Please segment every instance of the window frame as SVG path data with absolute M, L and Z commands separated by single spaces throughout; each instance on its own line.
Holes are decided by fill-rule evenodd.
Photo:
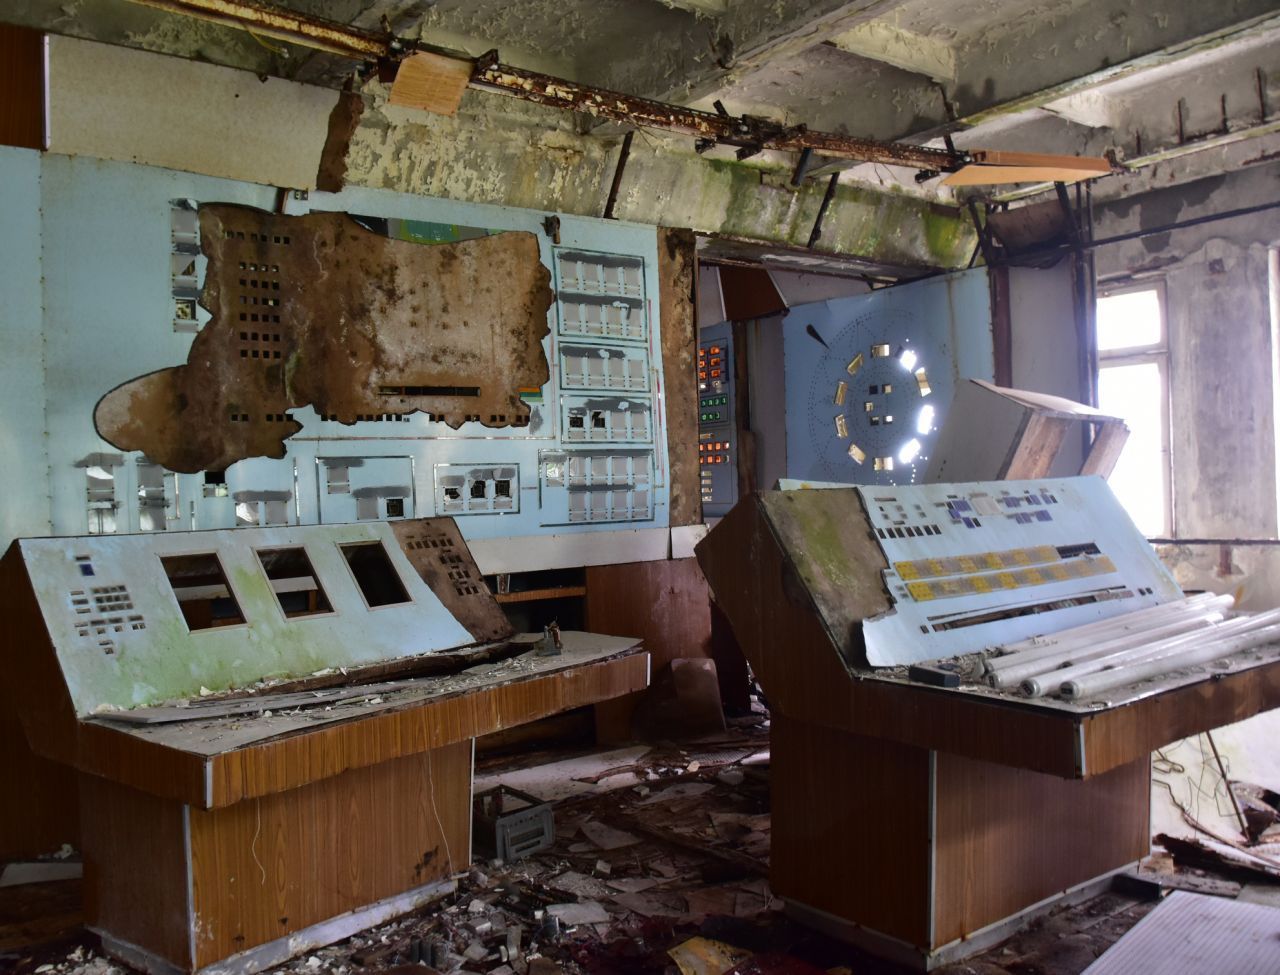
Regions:
M 1163 472 L 1163 516 L 1165 537 L 1177 538 L 1174 503 L 1174 474 L 1171 429 L 1172 421 L 1171 396 L 1171 364 L 1166 282 L 1162 279 L 1110 284 L 1100 283 L 1096 291 L 1093 327 L 1095 354 L 1094 388 L 1099 389 L 1103 369 L 1125 366 L 1155 364 L 1160 380 L 1161 443 L 1160 449 Z M 1159 309 L 1159 339 L 1153 343 L 1109 350 L 1098 349 L 1096 305 L 1106 298 L 1146 291 L 1155 292 Z

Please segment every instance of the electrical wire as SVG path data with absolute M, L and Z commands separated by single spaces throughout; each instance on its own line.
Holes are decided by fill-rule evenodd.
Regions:
M 426 755 L 428 768 L 429 788 L 429 795 L 432 809 L 442 842 L 445 848 L 447 864 L 450 876 L 454 873 L 454 866 L 448 842 L 447 835 L 436 805 L 435 794 L 435 783 L 432 765 L 432 749 L 426 749 Z
M 256 852 L 256 844 L 258 840 L 261 829 L 260 798 L 255 800 L 256 825 L 255 833 L 251 845 L 251 854 L 255 863 L 259 867 L 261 874 L 261 885 L 265 886 L 266 878 L 266 874 L 265 869 Z
M 254 31 L 246 29 L 246 33 L 255 41 L 265 49 L 279 57 L 286 58 L 290 55 L 286 48 L 276 46 L 267 42 Z

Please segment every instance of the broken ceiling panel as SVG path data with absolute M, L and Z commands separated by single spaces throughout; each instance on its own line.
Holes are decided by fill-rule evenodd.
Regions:
M 524 426 L 530 409 L 519 399 L 520 388 L 539 388 L 549 380 L 549 368 L 542 345 L 553 295 L 535 234 L 510 232 L 429 246 L 380 236 L 340 212 L 290 216 L 216 203 L 200 207 L 200 235 L 208 266 L 201 302 L 213 318 L 194 340 L 187 364 L 138 377 L 107 393 L 95 407 L 95 423 L 101 436 L 119 449 L 140 451 L 175 472 L 218 470 L 252 456 L 284 457 L 284 441 L 302 428 L 286 411 L 311 404 L 320 415 L 345 423 L 381 415 L 424 411 L 455 428 L 470 419 L 491 427 Z

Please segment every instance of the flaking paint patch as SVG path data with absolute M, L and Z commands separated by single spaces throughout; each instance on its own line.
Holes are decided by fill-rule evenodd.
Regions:
M 286 411 L 305 405 L 348 425 L 365 416 L 427 411 L 456 428 L 472 417 L 488 427 L 507 427 L 529 415 L 517 391 L 545 384 L 550 371 L 542 345 L 552 298 L 549 270 L 541 263 L 535 235 L 516 231 L 432 246 L 390 239 L 367 230 L 343 213 L 317 213 L 294 217 L 227 205 L 205 205 L 200 208 L 201 245 L 209 264 L 200 302 L 213 316 L 193 342 L 186 364 L 139 377 L 105 394 L 95 410 L 95 422 L 102 437 L 123 450 L 138 450 L 173 471 L 221 470 L 249 456 L 283 457 L 285 440 L 302 428 Z

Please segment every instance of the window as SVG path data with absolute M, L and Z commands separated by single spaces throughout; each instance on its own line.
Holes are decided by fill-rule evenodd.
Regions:
M 245 619 L 232 591 L 217 555 L 213 553 L 160 557 L 165 573 L 177 599 L 185 621 L 190 631 L 243 623 Z
M 366 601 L 370 608 L 412 602 L 382 543 L 372 542 L 341 545 L 341 550 Z
M 299 547 L 257 551 L 256 553 L 284 615 L 289 619 L 332 612 L 332 608 L 304 549 Z
M 1105 413 L 1123 418 L 1131 433 L 1108 483 L 1138 527 L 1148 537 L 1167 537 L 1171 532 L 1171 481 L 1169 440 L 1168 349 L 1163 287 L 1157 285 L 1101 290 L 1097 304 L 1096 329 L 1098 356 L 1098 406 Z

